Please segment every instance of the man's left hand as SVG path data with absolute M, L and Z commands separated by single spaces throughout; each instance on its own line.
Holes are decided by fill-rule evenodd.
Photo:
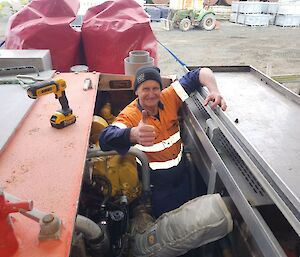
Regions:
M 204 101 L 204 105 L 207 106 L 208 103 L 211 102 L 212 102 L 211 108 L 213 108 L 213 109 L 217 106 L 219 105 L 223 111 L 225 111 L 227 107 L 226 103 L 222 96 L 217 92 L 213 92 L 209 93 L 209 94 Z

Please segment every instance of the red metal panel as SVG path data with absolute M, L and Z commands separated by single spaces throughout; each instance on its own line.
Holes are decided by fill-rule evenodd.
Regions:
M 19 243 L 19 248 L 14 256 L 43 257 L 69 256 L 70 247 L 81 184 L 82 177 L 95 101 L 99 74 L 88 73 L 70 74 L 66 73 L 57 76 L 66 80 L 67 85 L 66 92 L 69 104 L 77 118 L 76 123 L 63 129 L 56 129 L 51 127 L 49 120 L 51 116 L 60 106 L 53 94 L 42 96 L 33 107 L 28 115 L 15 133 L 0 157 L 0 185 L 5 191 L 23 200 L 33 200 L 34 208 L 47 212 L 53 212 L 62 220 L 63 226 L 60 240 L 38 241 L 39 224 L 18 213 L 13 215 L 15 233 Z M 83 91 L 84 78 L 91 78 L 94 89 Z

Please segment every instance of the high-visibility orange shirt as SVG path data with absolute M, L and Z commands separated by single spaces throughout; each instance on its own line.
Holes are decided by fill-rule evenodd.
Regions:
M 181 159 L 182 151 L 182 143 L 180 135 L 178 116 L 178 112 L 183 100 L 177 95 L 184 93 L 186 98 L 188 97 L 178 81 L 162 91 L 161 93 L 159 113 L 159 119 L 153 116 L 149 116 L 146 123 L 154 126 L 156 134 L 155 142 L 153 146 L 144 146 L 137 144 L 135 146 L 146 153 L 148 157 L 150 166 L 153 170 L 160 169 L 167 169 L 178 165 Z M 136 98 L 135 100 L 128 105 L 117 117 L 113 125 L 123 128 L 127 127 L 128 128 L 138 126 L 138 125 L 142 118 L 142 111 Z M 178 92 L 182 89 L 181 93 Z
M 147 123 L 155 127 L 156 138 L 153 146 L 144 146 L 137 144 L 135 146 L 147 154 L 149 161 L 149 165 L 152 170 L 168 169 L 176 166 L 180 163 L 182 155 L 183 147 L 179 129 L 178 111 L 183 101 L 184 101 L 189 97 L 188 95 L 201 85 L 199 81 L 199 74 L 200 69 L 195 69 L 184 75 L 180 80 L 173 83 L 162 91 L 159 106 L 159 118 L 152 116 L 148 117 Z M 138 126 L 139 123 L 142 118 L 142 108 L 137 99 L 123 109 L 123 110 L 117 117 L 114 123 L 103 131 L 100 137 L 100 141 L 101 149 L 105 151 L 110 150 L 116 150 L 121 154 L 125 154 L 129 149 L 132 144 L 130 141 L 130 128 Z

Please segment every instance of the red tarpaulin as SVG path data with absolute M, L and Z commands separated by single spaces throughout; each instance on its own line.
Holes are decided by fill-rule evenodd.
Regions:
M 53 67 L 59 71 L 69 71 L 70 67 L 80 62 L 80 44 L 81 36 L 80 32 L 74 30 L 69 24 L 76 18 L 76 14 L 79 8 L 79 0 L 34 0 L 20 11 L 11 17 L 9 21 L 8 29 L 5 46 L 8 49 L 50 49 L 52 59 Z
M 147 50 L 156 62 L 157 43 L 154 35 L 151 29 L 148 16 L 141 6 L 133 0 L 116 0 L 114 1 L 108 1 L 100 5 L 90 8 L 84 17 L 82 28 L 82 34 L 85 53 L 87 64 L 91 70 L 108 73 L 120 74 L 124 74 L 124 60 L 132 50 Z

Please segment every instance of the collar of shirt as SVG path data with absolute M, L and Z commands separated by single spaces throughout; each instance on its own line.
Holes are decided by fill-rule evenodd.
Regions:
M 138 109 L 142 112 L 143 109 L 141 105 L 140 106 L 139 98 L 137 101 L 137 105 Z M 162 111 L 164 108 L 164 104 L 160 101 L 159 101 L 158 106 Z

